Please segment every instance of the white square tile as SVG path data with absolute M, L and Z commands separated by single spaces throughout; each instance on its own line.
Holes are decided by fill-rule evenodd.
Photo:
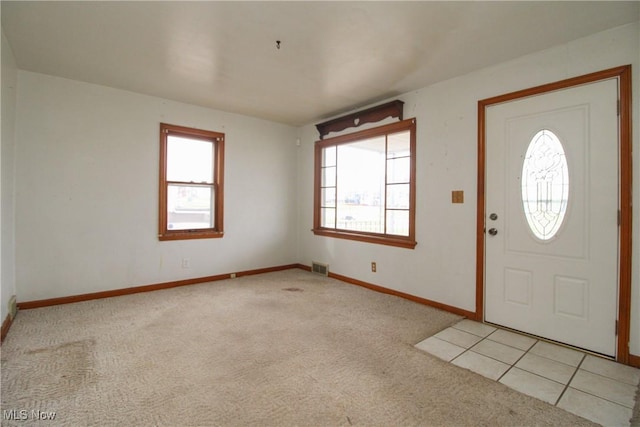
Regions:
M 435 337 L 459 346 L 463 347 L 467 349 L 471 347 L 475 344 L 482 339 L 482 338 L 470 333 L 466 332 L 451 327 L 442 331 L 435 335 Z
M 635 386 L 640 382 L 640 369 L 635 368 L 612 361 L 591 355 L 587 355 L 580 368 L 590 372 L 604 376 L 614 380 Z
M 464 319 L 453 326 L 454 328 L 465 331 L 484 338 L 496 330 L 496 328 L 485 324 L 473 321 L 466 319 Z
M 570 383 L 571 387 L 630 408 L 633 408 L 635 401 L 636 386 L 632 386 L 628 384 L 619 382 L 581 369 L 580 368 Z
M 500 329 L 498 329 L 490 335 L 488 337 L 490 340 L 523 350 L 528 350 L 535 344 L 537 340 L 533 338 L 523 335 Z
M 515 390 L 520 392 L 547 402 L 553 405 L 555 405 L 565 386 L 556 382 L 522 370 L 514 367 L 507 372 L 499 381 L 500 382 Z
M 479 353 L 510 365 L 514 364 L 524 353 L 524 351 L 493 341 L 485 339 L 470 349 L 477 353 Z
M 577 390 L 569 387 L 560 400 L 557 406 L 572 413 L 605 426 L 629 426 L 632 413 L 631 409 Z
M 474 352 L 472 351 L 467 351 L 452 361 L 452 364 L 468 369 L 490 379 L 495 380 L 499 379 L 509 368 L 511 366 L 501 362 Z
M 415 347 L 419 349 L 435 356 L 448 362 L 466 350 L 466 349 L 435 337 L 430 337 L 415 345 Z
M 514 365 L 521 369 L 560 383 L 566 385 L 572 377 L 577 368 L 572 366 L 530 353 L 528 353 Z
M 577 367 L 584 357 L 584 353 L 565 347 L 543 341 L 539 341 L 531 348 L 530 353 L 545 357 L 568 365 Z

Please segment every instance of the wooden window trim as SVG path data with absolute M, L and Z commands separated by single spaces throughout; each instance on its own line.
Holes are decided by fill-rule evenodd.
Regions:
M 316 141 L 314 157 L 314 212 L 312 232 L 316 235 L 392 246 L 413 249 L 417 244 L 415 237 L 416 173 L 416 119 L 412 118 L 398 122 L 327 139 Z M 369 138 L 400 132 L 410 130 L 410 157 L 409 220 L 409 236 L 404 236 L 322 227 L 321 222 L 321 180 L 322 150 L 327 147 L 346 144 Z
M 158 239 L 161 241 L 212 238 L 223 238 L 224 186 L 224 149 L 225 133 L 216 132 L 162 123 L 160 123 L 160 153 L 159 182 L 159 228 Z M 171 230 L 167 229 L 167 197 L 168 185 L 174 182 L 167 180 L 167 141 L 169 135 L 181 136 L 193 139 L 201 139 L 213 142 L 213 157 L 214 175 L 213 179 L 214 197 L 213 227 L 204 229 Z

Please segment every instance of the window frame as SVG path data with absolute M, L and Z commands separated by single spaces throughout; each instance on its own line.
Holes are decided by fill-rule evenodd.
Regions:
M 159 241 L 209 238 L 223 238 L 224 186 L 224 150 L 225 134 L 218 132 L 160 123 L 159 190 L 159 228 L 158 237 Z M 213 201 L 214 205 L 212 214 L 213 220 L 213 227 L 209 228 L 186 229 L 174 230 L 168 229 L 167 195 L 170 184 L 183 184 L 213 187 L 214 193 Z M 167 149 L 169 136 L 175 136 L 206 141 L 213 143 L 212 157 L 213 175 L 213 182 L 209 184 L 181 181 L 168 181 L 167 176 Z
M 312 232 L 316 235 L 399 247 L 413 249 L 417 244 L 415 237 L 416 180 L 416 119 L 412 118 L 397 122 L 343 135 L 316 141 L 314 155 L 314 203 L 313 226 Z M 410 171 L 409 194 L 409 236 L 331 228 L 321 226 L 322 161 L 322 149 L 329 147 L 353 143 L 362 140 L 383 136 L 408 130 L 410 134 Z M 387 209 L 385 200 L 385 222 Z M 385 175 L 385 187 L 390 184 L 386 184 L 386 172 Z

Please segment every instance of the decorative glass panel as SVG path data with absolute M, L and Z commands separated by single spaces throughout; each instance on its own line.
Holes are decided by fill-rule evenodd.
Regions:
M 568 166 L 563 147 L 559 139 L 551 130 L 543 129 L 537 133 L 530 142 L 525 157 L 522 170 L 522 199 L 525 217 L 534 236 L 541 240 L 548 240 L 554 237 L 562 225 L 565 216 L 569 194 L 569 181 Z

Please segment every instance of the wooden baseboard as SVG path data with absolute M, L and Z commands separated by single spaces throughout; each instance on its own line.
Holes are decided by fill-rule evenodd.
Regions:
M 252 275 L 268 273 L 273 272 L 287 270 L 289 269 L 300 268 L 300 264 L 289 264 L 280 266 L 264 268 L 244 271 L 236 273 L 236 277 L 239 277 Z
M 17 303 L 18 309 L 31 309 L 56 305 L 120 296 L 171 288 L 176 287 L 222 280 L 233 278 L 232 273 L 223 274 L 161 283 L 98 292 L 62 297 L 22 302 Z M 290 269 L 299 267 L 299 263 L 244 271 L 235 273 L 235 277 L 239 277 L 278 271 Z
M 2 324 L 0 338 L 0 343 L 3 342 L 11 326 L 13 319 L 11 318 L 11 314 L 8 314 Z
M 355 279 L 335 273 L 329 272 L 329 277 L 330 277 L 352 284 L 360 286 L 379 292 L 400 297 L 411 301 L 426 305 L 459 315 L 472 319 L 476 317 L 475 313 L 473 312 L 462 309 L 423 298 L 377 285 Z
M 17 303 L 18 309 L 30 309 L 91 300 L 133 294 L 214 281 L 229 279 L 233 277 L 231 273 L 225 274 L 188 279 L 134 287 L 63 297 Z M 348 283 L 364 287 L 379 292 L 400 297 L 405 299 L 436 308 L 472 319 L 476 319 L 476 313 L 409 294 L 359 280 L 335 273 L 329 272 L 329 277 Z M 300 263 L 243 271 L 235 273 L 235 277 L 255 275 L 297 268 L 307 271 L 311 271 L 311 267 Z M 9 314 L 2 323 L 0 342 L 4 341 L 13 321 Z M 640 368 L 640 356 L 629 354 L 629 365 Z

